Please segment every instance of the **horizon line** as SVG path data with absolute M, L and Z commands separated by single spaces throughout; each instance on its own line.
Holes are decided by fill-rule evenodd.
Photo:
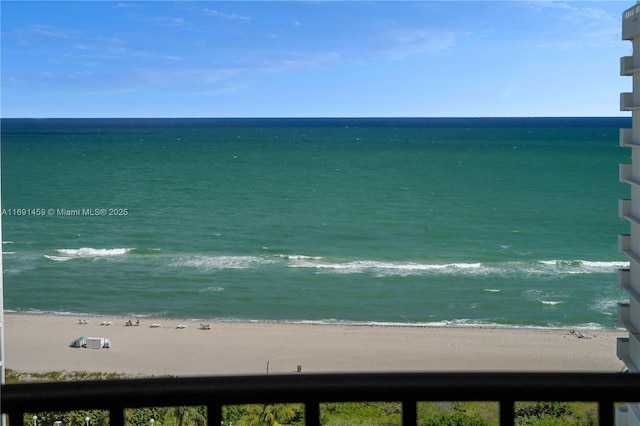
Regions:
M 606 116 L 595 115 L 573 116 L 572 115 L 562 116 L 551 115 L 549 116 L 221 116 L 217 117 L 213 116 L 150 116 L 146 117 L 142 116 L 116 116 L 64 117 L 0 117 L 0 120 L 10 119 L 15 120 L 62 120 L 69 119 L 73 120 L 80 119 L 211 119 L 220 120 L 229 119 L 233 120 L 237 119 L 248 120 L 254 119 L 261 120 L 271 120 L 322 119 L 336 120 L 365 119 L 538 119 L 597 118 L 625 118 L 632 119 L 631 115 L 614 115 Z

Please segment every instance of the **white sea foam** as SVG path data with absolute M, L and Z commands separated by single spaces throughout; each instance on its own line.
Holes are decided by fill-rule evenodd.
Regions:
M 203 270 L 230 269 L 250 269 L 272 264 L 281 264 L 287 267 L 312 269 L 317 274 L 371 274 L 378 277 L 393 276 L 409 276 L 435 274 L 442 275 L 465 275 L 476 276 L 525 274 L 530 275 L 551 275 L 605 273 L 615 273 L 619 268 L 628 266 L 628 262 L 617 261 L 613 262 L 574 260 L 552 260 L 504 262 L 489 264 L 478 262 L 462 262 L 440 263 L 406 261 L 352 260 L 300 254 L 276 254 L 268 256 L 213 256 L 197 255 L 181 257 L 174 261 L 170 266 L 197 268 Z M 497 292 L 500 290 L 488 288 L 485 292 Z
M 200 290 L 200 292 L 219 292 L 224 291 L 224 288 L 222 287 L 217 287 L 213 286 L 211 287 L 207 287 Z
M 482 275 L 523 273 L 529 275 L 539 275 L 609 273 L 614 273 L 620 268 L 627 267 L 629 262 L 615 261 L 553 260 L 545 260 L 529 262 L 512 262 L 489 264 L 478 262 L 431 263 L 407 262 L 394 262 L 371 260 L 342 261 L 338 259 L 300 255 L 280 255 L 280 257 L 290 262 L 288 266 L 294 268 L 305 268 L 316 269 L 318 273 L 352 274 L 365 273 L 372 273 L 379 276 L 435 274 Z
M 621 268 L 629 268 L 629 262 L 609 262 L 587 261 L 581 261 L 584 268 L 588 269 L 590 273 L 591 272 L 603 272 L 605 273 L 614 272 Z
M 125 255 L 125 254 L 134 249 L 124 248 L 102 249 L 85 247 L 78 249 L 56 249 L 55 251 L 59 256 L 49 255 L 45 255 L 46 258 L 57 261 L 64 261 L 75 258 L 90 258 L 109 257 Z
M 303 258 L 289 259 L 293 261 L 289 266 L 295 268 L 313 268 L 318 270 L 318 272 L 342 274 L 373 273 L 379 276 L 404 276 L 428 273 L 455 274 L 477 274 L 490 272 L 491 268 L 485 266 L 480 263 L 458 263 L 436 264 L 408 262 L 390 262 L 367 260 L 341 262 L 337 261 L 328 261 L 324 259 Z
M 67 257 L 48 255 L 44 255 L 44 257 L 50 260 L 61 262 L 67 261 L 73 259 L 72 257 Z
M 593 323 L 579 324 L 570 326 L 553 324 L 541 325 L 509 324 L 496 323 L 491 321 L 472 319 L 455 319 L 443 321 L 421 322 L 398 322 L 376 321 L 354 321 L 330 319 L 322 320 L 303 320 L 273 321 L 275 322 L 307 324 L 313 325 L 360 326 L 408 327 L 439 328 L 475 328 L 502 329 L 550 330 L 600 330 L 604 328 L 601 324 Z M 257 321 L 237 320 L 240 322 L 266 322 L 264 321 Z
M 603 313 L 608 314 L 613 310 L 614 312 L 616 308 L 619 303 L 624 301 L 620 299 L 606 298 L 602 298 L 604 299 L 596 300 L 590 307 L 590 309 Z
M 180 259 L 172 263 L 172 266 L 177 267 L 191 267 L 205 271 L 221 269 L 247 269 L 266 264 L 272 263 L 275 261 L 267 258 L 252 256 L 192 256 Z
M 565 300 L 560 300 L 570 298 L 570 295 L 562 292 L 544 291 L 537 289 L 530 289 L 523 291 L 523 295 L 529 300 L 534 301 L 543 305 L 548 306 L 556 306 L 565 303 Z
M 555 272 L 559 273 L 570 274 L 597 273 L 612 273 L 616 271 L 620 268 L 624 268 L 629 266 L 629 262 L 619 261 L 597 261 L 575 260 L 560 260 L 554 259 L 552 260 L 543 260 L 536 262 L 539 264 L 549 268 Z M 539 271 L 544 273 L 544 270 Z
M 285 259 L 294 261 L 297 260 L 321 260 L 324 258 L 320 256 L 316 256 L 296 255 L 279 255 L 277 256 Z

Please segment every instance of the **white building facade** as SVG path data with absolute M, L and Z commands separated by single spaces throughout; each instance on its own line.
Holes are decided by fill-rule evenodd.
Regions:
M 633 56 L 623 56 L 620 61 L 621 75 L 632 77 L 632 91 L 620 94 L 620 109 L 632 113 L 632 127 L 620 129 L 620 146 L 631 149 L 631 163 L 620 164 L 620 181 L 630 185 L 631 198 L 619 200 L 619 216 L 629 222 L 629 234 L 619 235 L 619 251 L 629 258 L 630 264 L 629 268 L 619 270 L 618 279 L 619 286 L 629 295 L 629 302 L 618 304 L 618 323 L 628 329 L 629 337 L 618 339 L 617 355 L 625 364 L 630 372 L 640 372 L 640 3 L 637 4 L 623 12 L 622 21 L 622 39 L 631 41 L 633 45 Z M 627 425 L 640 425 L 640 404 L 634 403 L 616 411 L 616 424 L 620 426 Z

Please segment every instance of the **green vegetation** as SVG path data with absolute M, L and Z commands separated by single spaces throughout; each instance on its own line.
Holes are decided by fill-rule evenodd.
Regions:
M 300 404 L 278 404 L 260 405 L 254 404 L 240 407 L 239 411 L 240 417 L 235 421 L 228 417 L 226 423 L 232 422 L 240 426 L 276 426 L 294 424 L 304 424 L 304 407 Z
M 321 404 L 321 424 L 333 426 L 360 425 L 371 425 L 388 426 L 401 424 L 402 414 L 401 404 L 393 402 L 349 402 L 345 403 L 329 403 Z
M 417 407 L 418 413 L 418 426 L 433 426 L 437 425 L 448 426 L 486 426 L 499 424 L 499 405 L 495 402 L 420 402 Z
M 579 425 L 585 425 L 589 426 L 598 424 L 597 404 L 593 403 L 546 402 L 518 402 L 515 406 L 516 425 L 525 426 L 531 425 L 542 426 Z
M 9 369 L 5 369 L 5 382 L 8 384 L 14 383 L 35 382 L 48 382 L 71 381 L 94 380 L 110 380 L 128 378 L 131 376 L 115 373 L 97 373 L 77 371 L 75 372 L 68 372 L 64 371 L 41 373 L 23 373 Z
M 495 402 L 464 402 L 421 402 L 417 404 L 418 426 L 499 426 L 499 405 Z M 515 407 L 515 425 L 520 426 L 591 426 L 597 424 L 597 404 L 581 402 L 516 402 Z M 402 421 L 402 405 L 398 402 L 349 402 L 345 403 L 323 403 L 320 407 L 321 423 L 326 426 L 390 426 L 400 425 Z M 304 404 L 250 404 L 223 406 L 222 411 L 223 425 L 246 426 L 304 426 Z M 152 418 L 154 426 L 202 426 L 206 425 L 207 411 L 205 406 L 188 406 L 184 407 L 150 407 L 124 410 L 125 425 L 132 426 L 150 426 Z M 33 425 L 37 415 L 37 425 L 53 425 L 59 422 L 60 426 L 84 426 L 88 417 L 91 426 L 109 426 L 108 412 L 101 410 L 81 410 L 68 412 L 25 413 L 22 424 Z M 99 374 L 83 372 L 54 372 L 39 374 L 26 374 L 6 370 L 6 383 L 121 379 L 129 376 L 114 374 Z

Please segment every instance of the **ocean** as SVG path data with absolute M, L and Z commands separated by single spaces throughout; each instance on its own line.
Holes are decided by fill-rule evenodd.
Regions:
M 618 181 L 618 163 L 630 161 L 630 150 L 618 147 L 619 127 L 630 127 L 630 118 L 609 118 L 163 119 L 2 119 L 1 159 L 4 284 L 4 304 L 7 311 L 69 315 L 104 315 L 242 321 L 459 326 L 610 328 L 615 323 L 617 303 L 627 298 L 617 287 L 617 269 L 629 263 L 617 250 L 617 234 L 629 232 L 629 225 L 618 217 L 617 199 L 630 197 L 630 188 Z

